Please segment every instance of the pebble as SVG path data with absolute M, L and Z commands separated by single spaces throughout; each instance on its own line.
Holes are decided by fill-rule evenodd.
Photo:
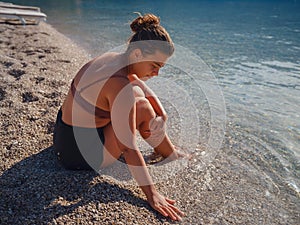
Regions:
M 0 100 L 1 134 L 0 150 L 0 216 L 1 224 L 116 224 L 120 225 L 179 224 L 163 217 L 151 209 L 140 189 L 134 185 L 125 185 L 118 183 L 109 176 L 96 174 L 92 172 L 76 172 L 64 170 L 57 162 L 51 146 L 52 140 L 52 134 L 49 124 L 54 123 L 59 104 L 51 102 L 55 99 L 62 101 L 67 92 L 70 82 L 77 71 L 89 58 L 88 54 L 50 26 L 43 23 L 37 26 L 14 26 L 1 23 L 0 28 L 1 37 L 0 48 L 0 81 L 1 93 Z M 281 193 L 266 189 L 267 186 L 261 186 L 261 180 L 245 167 L 241 167 L 237 170 L 235 166 L 234 156 L 229 156 L 224 153 L 220 152 L 217 160 L 210 165 L 198 166 L 202 156 L 207 154 L 208 150 L 196 155 L 186 167 L 156 184 L 158 190 L 163 194 L 176 200 L 176 205 L 186 213 L 181 224 L 263 224 L 287 224 L 296 225 L 299 220 L 299 199 L 289 195 L 272 197 Z M 226 148 L 231 149 L 238 141 L 230 139 Z M 174 124 L 173 129 L 180 127 Z M 22 97 L 23 93 L 25 98 L 24 103 Z

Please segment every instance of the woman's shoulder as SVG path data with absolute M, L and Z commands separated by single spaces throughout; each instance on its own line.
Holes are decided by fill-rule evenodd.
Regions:
M 111 78 L 124 78 L 128 79 L 127 76 L 127 61 L 123 54 L 115 52 L 108 52 L 98 57 L 94 63 L 93 62 L 94 66 L 97 65 L 96 67 L 98 72 L 103 74 L 104 76 L 107 75 Z
M 119 56 L 122 54 L 115 52 L 107 52 L 103 54 L 99 56 L 98 56 L 92 60 L 95 62 L 102 62 L 104 64 L 108 64 L 106 63 L 112 62 L 119 58 Z
M 82 67 L 76 75 L 75 80 L 77 80 L 76 84 L 77 82 L 78 84 L 80 79 L 80 85 L 86 86 L 86 84 L 96 83 L 96 82 L 101 80 L 105 80 L 115 74 L 115 72 L 119 70 L 118 68 L 119 66 L 117 60 L 119 53 L 113 52 L 109 52 L 101 55 L 91 60 Z

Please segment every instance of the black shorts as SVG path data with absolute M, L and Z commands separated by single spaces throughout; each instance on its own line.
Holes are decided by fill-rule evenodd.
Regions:
M 99 170 L 103 159 L 103 147 L 105 140 L 103 130 L 103 128 L 87 128 L 72 126 L 65 124 L 62 120 L 62 112 L 63 111 L 59 110 L 56 121 L 53 138 L 54 150 L 57 157 L 60 162 L 66 169 L 75 170 Z

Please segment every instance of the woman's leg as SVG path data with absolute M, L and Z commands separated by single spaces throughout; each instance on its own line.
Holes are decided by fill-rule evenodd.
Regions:
M 136 123 L 137 129 L 140 133 L 143 138 L 147 141 L 150 136 L 150 122 L 156 118 L 156 114 L 149 101 L 144 97 L 136 97 Z M 116 136 L 111 124 L 108 124 L 103 130 L 105 138 L 102 167 L 106 167 L 116 161 L 122 154 L 121 150 L 120 150 Z M 166 132 L 164 132 L 158 143 L 148 142 L 153 148 L 154 146 L 154 151 L 159 154 L 165 158 L 170 157 L 170 161 L 178 158 L 178 155 L 175 150 L 174 146 L 170 140 Z
M 139 131 L 141 135 L 146 141 L 151 139 L 150 134 L 151 136 L 150 129 L 150 122 L 156 119 L 156 114 L 149 101 L 144 97 L 136 97 L 136 111 L 137 109 L 136 116 L 136 122 L 137 128 Z M 158 138 L 158 142 L 152 141 L 148 141 L 149 144 L 153 147 L 154 147 L 155 152 L 159 154 L 165 158 L 170 157 L 171 160 L 179 158 L 178 157 L 174 146 L 170 140 L 166 132 L 161 133 L 161 138 Z
M 116 161 L 122 154 L 122 153 L 119 147 L 116 136 L 112 127 L 111 123 L 106 126 L 103 129 L 105 140 L 105 142 L 103 152 L 103 161 L 101 167 L 105 167 L 110 165 Z

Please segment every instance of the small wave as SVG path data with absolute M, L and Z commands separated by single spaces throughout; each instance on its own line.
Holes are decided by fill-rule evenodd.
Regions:
M 255 75 L 256 79 L 258 79 L 268 81 L 271 74 L 273 76 L 272 80 L 277 83 L 285 83 L 287 80 L 284 79 L 284 77 L 290 77 L 294 80 L 289 80 L 289 87 L 291 84 L 294 88 L 294 86 L 298 86 L 298 81 L 294 79 L 299 79 L 300 77 L 300 64 L 295 63 L 291 62 L 273 61 L 263 61 L 259 63 L 247 62 L 243 62 L 238 65 L 235 66 L 234 69 L 249 74 L 246 76 L 252 75 L 250 74 Z
M 224 59 L 225 62 L 239 62 L 248 60 L 248 57 L 246 56 L 238 56 L 240 57 L 236 57 Z
M 245 34 L 238 33 L 234 33 L 234 36 L 241 37 L 245 37 Z
M 294 43 L 291 41 L 287 41 L 280 40 L 276 41 L 276 43 L 290 45 Z
M 280 191 L 280 184 L 285 184 L 289 189 L 293 191 L 300 196 L 300 191 L 299 184 L 297 180 L 298 175 L 296 171 L 294 170 L 294 166 L 297 160 L 294 158 L 294 154 L 291 152 L 284 146 L 280 142 L 273 134 L 271 136 L 263 132 L 259 137 L 249 130 L 237 136 L 232 134 L 238 144 L 235 148 L 235 153 L 243 162 L 247 161 L 248 169 L 256 172 L 262 178 L 262 182 L 264 182 L 268 190 L 269 191 L 273 192 L 277 190 L 278 195 Z M 239 127 L 239 131 L 243 128 Z M 236 147 L 239 145 L 241 147 Z
M 293 49 L 300 50 L 300 47 L 296 46 L 292 46 Z
M 275 36 L 267 35 L 263 35 L 262 38 L 265 39 L 273 39 L 274 37 Z
M 287 69 L 295 70 L 300 72 L 300 65 L 295 63 L 289 62 L 273 61 L 263 61 L 262 64 L 270 66 L 282 68 Z

